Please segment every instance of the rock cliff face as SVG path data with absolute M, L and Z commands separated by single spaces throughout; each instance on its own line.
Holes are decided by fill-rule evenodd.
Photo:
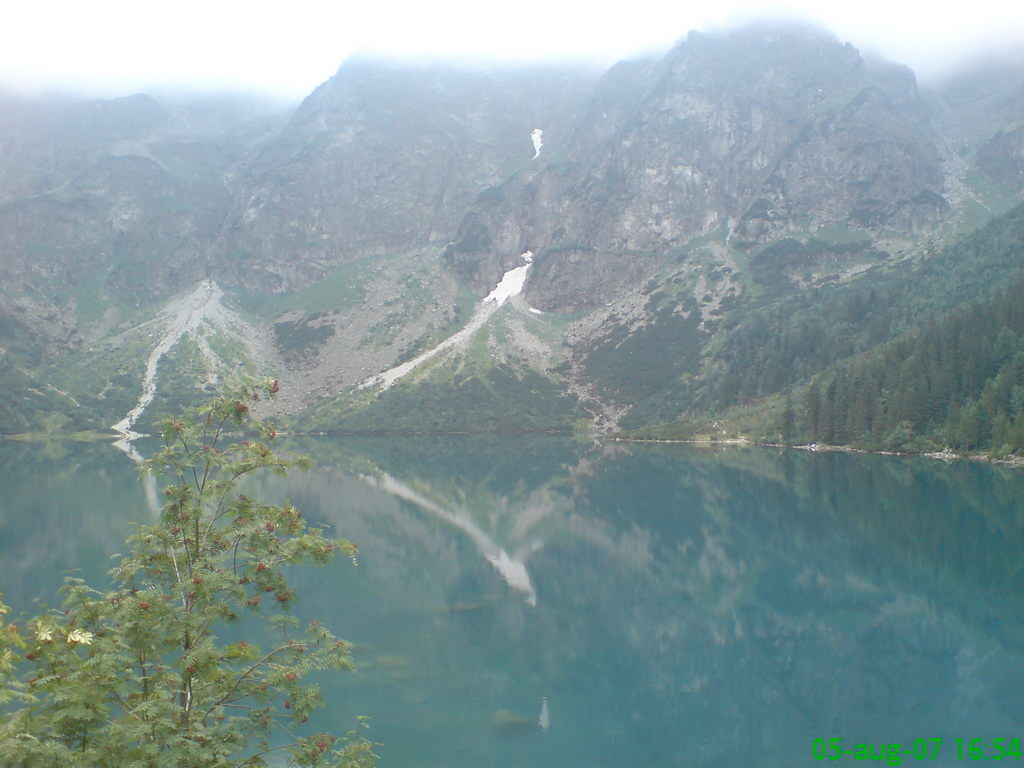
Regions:
M 144 140 L 169 122 L 170 116 L 165 108 L 148 96 L 136 95 L 107 101 L 93 101 L 69 104 L 57 102 L 36 102 L 12 96 L 0 96 L 0 145 L 5 160 L 0 165 L 0 202 L 22 199 L 46 193 L 66 183 L 98 160 L 112 153 L 124 152 L 130 144 Z
M 226 265 L 240 265 L 240 280 L 263 293 L 300 288 L 329 268 L 361 256 L 405 250 L 426 242 L 447 240 L 479 190 L 498 183 L 528 163 L 533 151 L 529 134 L 539 126 L 561 123 L 593 78 L 585 70 L 489 72 L 456 70 L 446 66 L 404 67 L 373 61 L 350 61 L 300 105 L 282 135 L 263 149 L 250 165 L 249 177 L 235 198 L 216 257 Z
M 525 286 L 490 335 L 452 380 L 525 381 L 508 371 L 532 371 L 585 399 L 618 378 L 609 368 L 629 364 L 630 339 L 643 332 L 645 349 L 663 337 L 683 358 L 665 381 L 686 381 L 714 346 L 721 316 L 745 302 L 852 277 L 873 264 L 911 254 L 919 243 L 977 223 L 1024 198 L 1024 65 L 1014 60 L 976 67 L 923 95 L 909 69 L 871 60 L 822 30 L 792 26 L 760 26 L 714 35 L 692 33 L 660 58 L 621 63 L 602 74 L 569 65 L 487 71 L 360 59 L 348 62 L 293 111 L 276 111 L 237 101 L 157 101 L 147 96 L 70 104 L 0 97 L 0 347 L 24 377 L 62 371 L 59 353 L 113 340 L 156 314 L 169 298 L 212 276 L 264 331 L 259 343 L 274 374 L 299 381 L 291 410 L 337 394 L 451 336 L 527 250 L 534 254 Z M 591 373 L 601 368 L 606 384 L 598 387 Z
M 11 203 L 0 210 L 2 244 L 15 274 L 14 287 L 30 289 L 33 276 L 49 275 L 74 286 L 89 281 L 97 271 L 106 272 L 109 287 L 133 292 L 158 294 L 197 276 L 196 264 L 219 228 L 227 206 L 227 192 L 222 186 L 194 183 L 173 176 L 150 158 L 131 155 L 106 157 L 64 184 L 58 193 Z
M 8 97 L 0 101 L 0 145 L 5 149 L 0 167 L 0 259 L 4 270 L 0 320 L 30 329 L 31 346 L 52 351 L 81 343 L 95 323 L 101 336 L 104 322 L 94 323 L 108 309 L 115 313 L 165 298 L 203 278 L 209 250 L 219 233 L 229 207 L 231 171 L 267 128 L 270 119 L 249 104 L 226 101 L 213 104 L 196 101 L 165 108 L 148 96 L 139 95 L 111 101 L 34 103 Z
M 853 48 L 816 29 L 755 28 L 729 36 L 690 35 L 658 62 L 614 69 L 598 84 L 561 153 L 541 169 L 481 197 L 464 222 L 454 247 L 464 261 L 471 254 L 511 253 L 527 246 L 543 255 L 545 250 L 587 252 L 586 269 L 610 273 L 625 255 L 676 252 L 694 239 L 720 230 L 747 248 L 834 224 L 875 234 L 887 229 L 910 235 L 930 230 L 949 213 L 942 191 L 945 180 L 928 114 L 911 72 L 901 67 L 866 63 Z M 531 292 L 540 306 L 578 309 L 608 300 L 607 291 L 589 291 L 583 304 L 535 282 Z M 557 259 L 566 269 L 579 261 Z

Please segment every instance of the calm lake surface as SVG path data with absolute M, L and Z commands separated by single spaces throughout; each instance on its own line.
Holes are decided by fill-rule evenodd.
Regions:
M 308 439 L 294 446 L 318 460 L 313 471 L 255 482 L 246 493 L 291 502 L 361 547 L 358 568 L 345 561 L 296 573 L 301 617 L 321 619 L 355 645 L 359 672 L 322 681 L 331 706 L 319 723 L 343 733 L 357 714 L 369 715 L 382 766 L 444 768 L 536 766 L 813 766 L 812 740 L 842 736 L 845 746 L 944 738 L 937 766 L 957 766 L 955 739 L 1024 738 L 1024 472 L 966 462 L 756 449 L 703 450 L 672 446 L 586 445 L 559 438 Z M 134 522 L 152 519 L 143 485 L 127 457 L 106 446 L 49 445 L 41 458 L 39 448 L 0 443 L 0 589 L 16 611 L 31 611 L 39 598 L 53 603 L 64 572 L 71 568 L 98 585 Z

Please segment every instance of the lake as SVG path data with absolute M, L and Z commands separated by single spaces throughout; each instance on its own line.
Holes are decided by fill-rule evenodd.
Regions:
M 536 766 L 812 766 L 815 740 L 841 737 L 845 748 L 943 738 L 936 766 L 963 764 L 969 740 L 1024 737 L 1024 471 L 970 462 L 746 448 L 712 449 L 615 443 L 592 445 L 555 437 L 306 438 L 293 445 L 318 461 L 313 471 L 254 482 L 246 492 L 274 501 L 289 498 L 311 519 L 360 544 L 359 566 L 344 561 L 295 573 L 301 617 L 318 618 L 355 645 L 358 673 L 323 680 L 330 711 L 317 717 L 321 725 L 344 733 L 358 714 L 369 715 L 382 766 L 445 768 Z M 133 523 L 151 519 L 145 489 L 126 456 L 104 445 L 0 445 L 0 589 L 17 613 L 53 597 L 67 569 L 99 584 Z M 956 738 L 963 739 L 963 760 L 957 759 Z

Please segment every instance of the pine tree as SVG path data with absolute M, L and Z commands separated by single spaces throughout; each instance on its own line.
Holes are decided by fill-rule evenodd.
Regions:
M 793 405 L 791 393 L 787 391 L 785 398 L 783 411 L 781 417 L 779 429 L 782 443 L 787 445 L 791 443 L 794 435 L 795 427 L 795 413 Z
M 804 407 L 811 442 L 817 442 L 821 440 L 821 411 L 822 407 L 820 386 L 817 378 L 815 378 L 806 391 L 804 397 Z

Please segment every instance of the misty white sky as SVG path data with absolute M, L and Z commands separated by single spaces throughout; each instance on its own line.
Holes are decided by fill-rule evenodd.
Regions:
M 511 61 L 590 58 L 606 64 L 649 50 L 662 50 L 692 29 L 705 29 L 781 14 L 818 22 L 863 51 L 911 65 L 924 79 L 975 53 L 1024 44 L 1024 3 L 1019 0 L 975 0 L 971 2 L 879 0 L 793 0 L 786 3 L 666 0 L 622 0 L 613 6 L 594 0 L 556 0 L 494 3 L 487 0 L 289 0 L 176 0 L 172 3 L 141 0 L 16 0 L 5 7 L 0 28 L 0 85 L 31 90 L 67 90 L 107 97 L 170 87 L 254 90 L 298 100 L 331 75 L 346 57 L 360 50 L 402 55 Z

